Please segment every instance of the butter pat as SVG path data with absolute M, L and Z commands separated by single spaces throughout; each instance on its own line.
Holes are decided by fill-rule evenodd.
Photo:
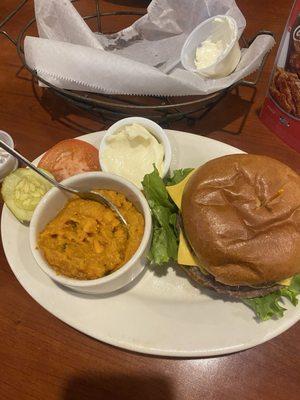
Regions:
M 238 39 L 238 29 L 236 21 L 232 17 L 225 15 L 219 15 L 208 19 L 204 21 L 195 28 L 188 37 L 182 49 L 181 56 L 181 63 L 186 70 L 193 72 L 208 78 L 218 78 L 227 76 L 233 72 L 238 65 L 241 55 Z
M 162 177 L 164 166 L 164 148 L 152 134 L 143 126 L 137 123 L 133 123 L 122 127 L 119 131 L 107 138 L 104 150 L 101 156 L 107 170 L 112 173 L 122 176 L 132 182 L 141 189 L 141 183 L 145 175 L 153 172 L 153 163 L 156 167 Z
M 215 42 L 208 38 L 208 39 L 202 42 L 201 47 L 198 47 L 196 51 L 195 64 L 197 68 L 197 69 L 201 69 L 206 68 L 212 65 L 217 62 L 218 58 L 223 54 L 227 47 L 225 43 L 221 40 L 219 40 Z

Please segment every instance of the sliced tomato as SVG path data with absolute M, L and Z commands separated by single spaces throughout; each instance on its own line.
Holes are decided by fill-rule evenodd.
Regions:
M 39 162 L 38 167 L 42 168 L 50 172 L 54 176 L 57 181 L 61 181 L 69 177 L 83 172 L 98 171 L 100 170 L 99 157 L 99 153 L 97 149 L 89 143 L 76 139 L 67 139 L 58 143 L 47 151 Z

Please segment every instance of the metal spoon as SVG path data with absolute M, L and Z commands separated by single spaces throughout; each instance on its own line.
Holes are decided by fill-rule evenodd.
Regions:
M 124 226 L 128 229 L 128 224 L 126 220 L 115 204 L 113 203 L 104 196 L 99 193 L 94 191 L 84 192 L 65 186 L 58 182 L 54 179 L 49 176 L 30 162 L 15 150 L 8 146 L 7 144 L 0 140 L 0 148 L 2 148 L 14 157 L 20 161 L 40 175 L 52 184 L 59 189 L 63 190 L 78 196 L 83 199 L 95 201 L 105 205 L 106 206 L 116 213 L 119 219 Z

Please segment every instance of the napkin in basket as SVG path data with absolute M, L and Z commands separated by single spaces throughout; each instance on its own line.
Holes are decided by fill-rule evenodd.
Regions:
M 110 94 L 150 95 L 165 96 L 202 95 L 209 94 L 230 86 L 256 70 L 260 65 L 265 55 L 275 43 L 273 38 L 268 35 L 258 36 L 249 48 L 243 50 L 241 60 L 235 72 L 226 78 L 209 79 L 185 70 L 180 64 L 168 74 L 164 72 L 180 58 L 181 49 L 190 32 L 204 20 L 214 15 L 225 14 L 233 17 L 237 23 L 240 36 L 245 28 L 245 20 L 234 0 L 153 0 L 149 6 L 147 14 L 138 20 L 131 26 L 113 35 L 105 35 L 92 32 L 69 0 L 35 0 L 35 10 L 39 37 L 26 37 L 24 46 L 26 62 L 44 80 L 61 88 L 68 89 Z

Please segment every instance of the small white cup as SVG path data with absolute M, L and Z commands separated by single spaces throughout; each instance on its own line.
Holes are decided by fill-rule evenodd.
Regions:
M 5 152 L 7 155 L 4 162 L 0 164 L 0 182 L 11 172 L 16 169 L 18 165 L 18 161 L 11 155 Z M 0 131 L 0 140 L 1 140 L 6 144 L 13 149 L 14 149 L 14 142 L 12 138 L 8 133 L 4 131 Z
M 185 69 L 207 77 L 214 78 L 224 77 L 227 76 L 233 72 L 239 63 L 241 56 L 241 52 L 238 40 L 238 30 L 236 22 L 232 17 L 223 15 L 218 15 L 204 21 L 193 30 L 187 39 L 182 49 L 181 56 L 181 63 Z M 202 42 L 208 39 L 209 38 L 213 41 L 217 41 L 221 40 L 226 44 L 225 49 L 216 62 L 206 68 L 198 69 L 195 64 L 196 52 L 198 47 L 200 47 Z
M 133 281 L 144 269 L 146 265 L 146 258 L 150 247 L 152 234 L 152 225 L 151 212 L 147 202 L 141 191 L 134 185 L 123 178 L 116 175 L 99 172 L 88 172 L 71 177 L 61 182 L 65 185 L 84 191 L 101 188 L 105 189 L 118 191 L 124 194 L 128 200 L 132 202 L 139 211 L 143 214 L 145 223 L 144 232 L 140 245 L 136 252 L 126 264 L 116 271 L 107 276 L 92 280 L 78 280 L 59 275 L 55 271 L 47 262 L 42 252 L 37 246 L 38 235 L 46 226 L 50 221 L 54 219 L 64 206 L 72 195 L 57 188 L 52 188 L 42 199 L 35 210 L 30 225 L 30 245 L 32 253 L 39 267 L 53 280 L 77 292 L 91 294 L 104 294 L 112 292 L 124 287 Z
M 172 157 L 172 151 L 170 141 L 167 134 L 158 124 L 151 120 L 146 118 L 140 117 L 130 117 L 121 120 L 112 125 L 107 131 L 100 145 L 99 158 L 101 168 L 103 172 L 111 172 L 100 155 L 104 154 L 106 143 L 107 138 L 113 135 L 117 134 L 117 132 L 121 130 L 122 127 L 129 125 L 135 124 L 139 124 L 146 128 L 163 146 L 164 150 L 164 166 L 162 174 L 162 179 L 168 174 L 170 168 Z

